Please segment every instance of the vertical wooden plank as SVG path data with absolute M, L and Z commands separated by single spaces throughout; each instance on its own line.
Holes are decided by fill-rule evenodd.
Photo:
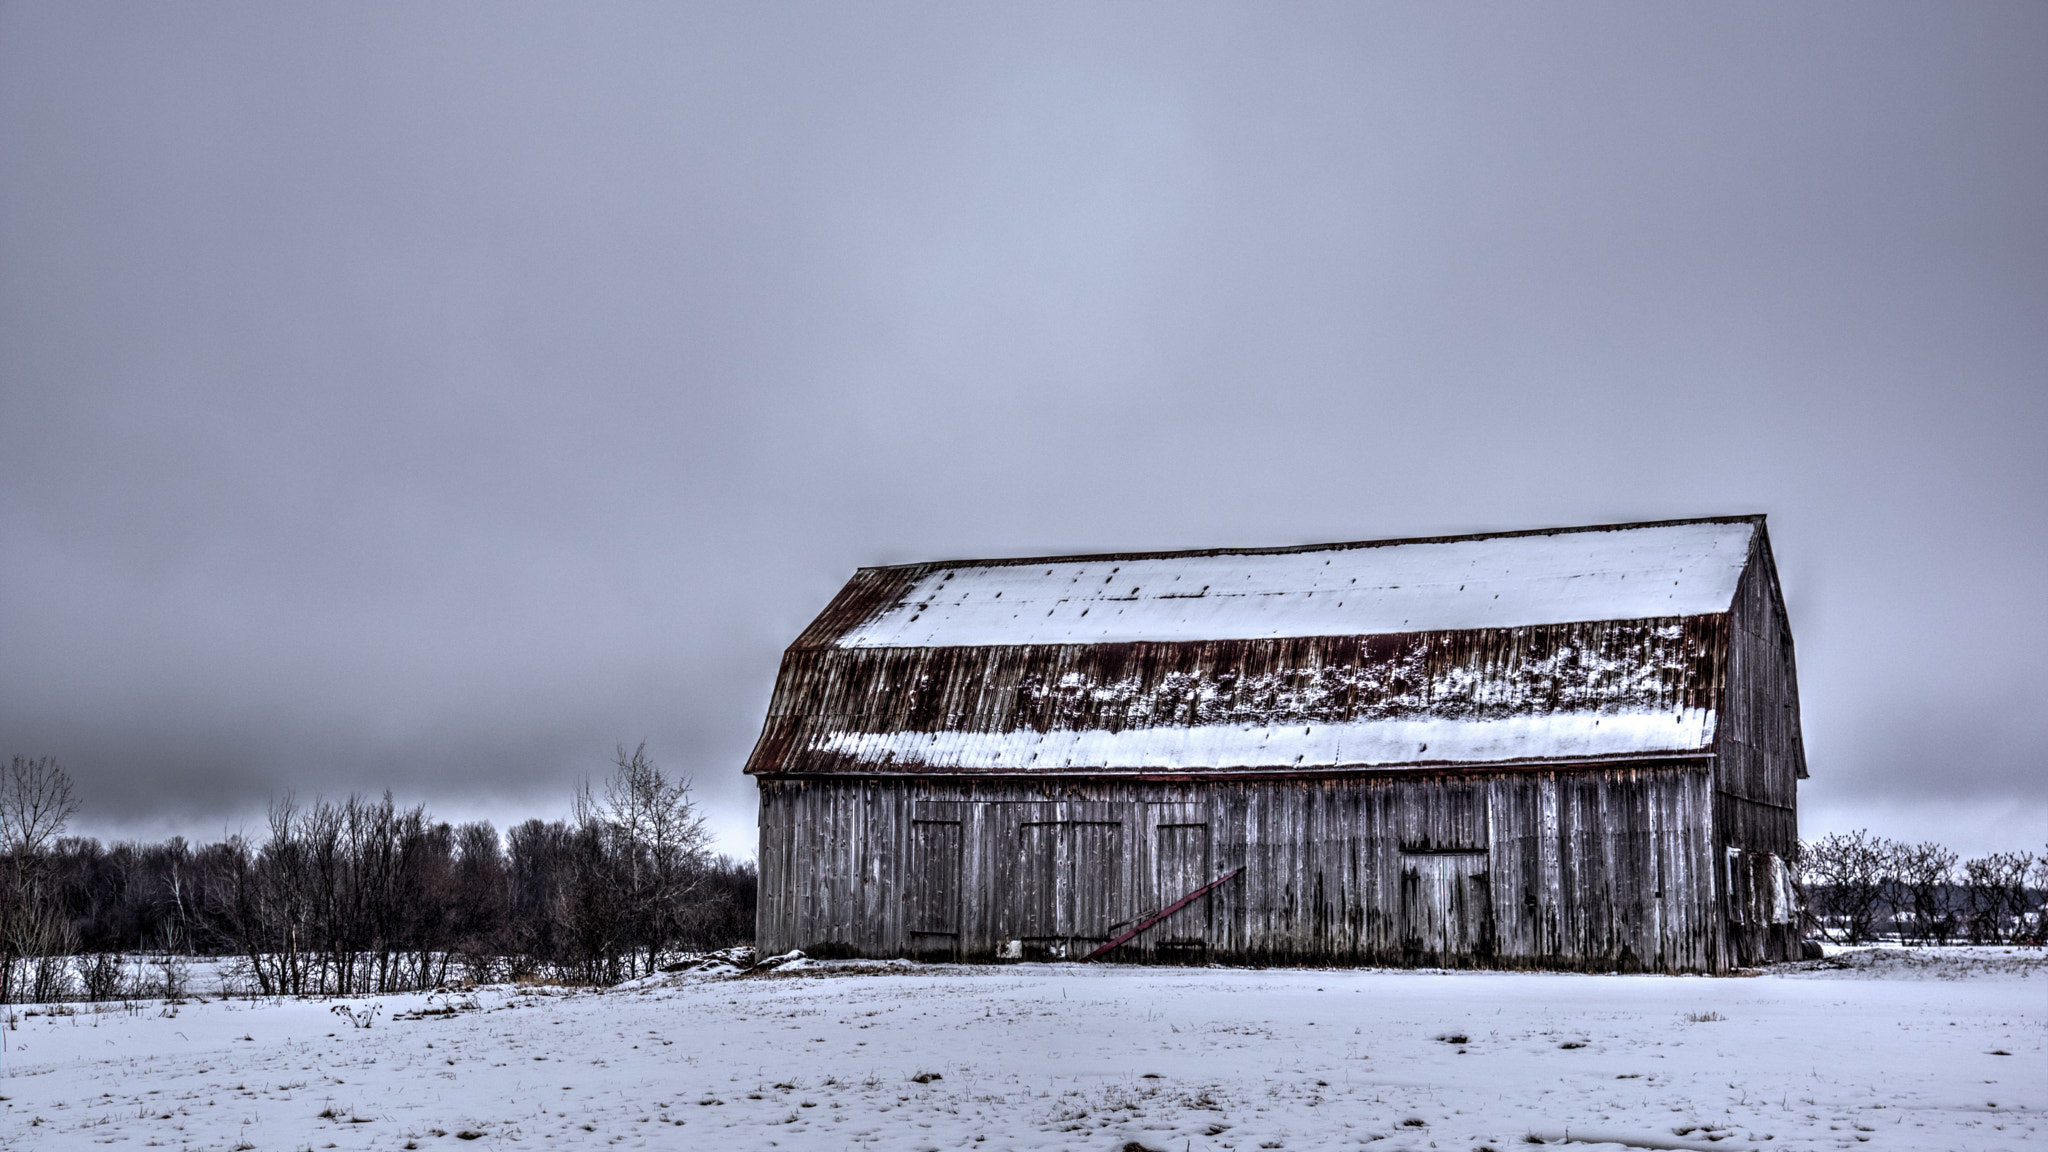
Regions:
M 1009 935 L 1029 941 L 1046 941 L 1059 937 L 1060 827 L 1055 821 L 1031 821 L 1018 824 L 1013 875 L 1015 886 L 1009 891 L 1014 903 L 1014 929 Z
M 1405 958 L 1409 964 L 1461 967 L 1487 963 L 1492 959 L 1493 926 L 1486 854 L 1474 852 L 1409 853 L 1404 860 L 1402 878 L 1402 911 Z
M 1083 955 L 1095 945 L 1110 938 L 1114 925 L 1127 921 L 1124 915 L 1124 828 L 1120 822 L 1098 821 L 1075 821 L 1061 825 L 1069 867 L 1064 878 L 1072 895 L 1062 903 L 1067 905 L 1063 936 L 1070 941 L 1085 942 L 1091 947 L 1076 953 L 1070 943 L 1069 955 Z
M 1154 903 L 1161 907 L 1215 879 L 1210 862 L 1210 840 L 1208 824 L 1157 824 L 1154 833 Z M 1208 944 L 1210 912 L 1213 896 L 1204 895 L 1161 925 L 1153 947 L 1200 951 Z
M 960 878 L 963 841 L 962 824 L 958 821 L 914 820 L 911 824 L 910 855 L 910 887 L 908 931 L 914 935 L 958 936 L 959 931 Z
M 770 947 L 782 938 L 781 914 L 783 893 L 788 883 L 787 871 L 783 864 L 783 850 L 789 839 L 781 827 L 777 805 L 778 788 L 775 781 L 763 780 L 758 790 L 758 832 L 757 865 L 759 870 L 755 932 L 756 947 Z

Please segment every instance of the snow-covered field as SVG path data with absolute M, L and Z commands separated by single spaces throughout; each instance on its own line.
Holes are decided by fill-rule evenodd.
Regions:
M 219 1149 L 643 1147 L 689 1149 L 1120 1149 L 1505 1148 L 1533 1141 L 1648 1148 L 2048 1149 L 2048 1054 L 2043 1047 L 2048 968 L 2038 950 L 1887 951 L 1728 979 L 1387 971 L 1179 969 L 1062 965 L 992 967 L 805 965 L 771 975 L 666 977 L 600 993 L 497 987 L 454 996 L 396 996 L 340 1002 L 375 1017 L 358 1028 L 326 1002 L 220 1001 L 23 1017 L 6 1034 L 0 1145 L 12 1150 L 81 1148 L 98 1143 Z

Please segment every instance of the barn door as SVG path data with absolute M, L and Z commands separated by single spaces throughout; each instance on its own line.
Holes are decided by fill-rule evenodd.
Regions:
M 1010 913 L 1011 929 L 1008 935 L 1023 941 L 1024 948 L 1037 953 L 1054 949 L 1060 937 L 1061 824 L 1055 820 L 1022 822 L 1018 827 L 1012 882 L 1002 896 Z
M 1403 948 L 1408 963 L 1420 965 L 1465 966 L 1491 963 L 1495 939 L 1489 872 L 1490 818 L 1488 785 L 1478 780 L 1406 781 L 1396 789 L 1397 817 L 1402 855 L 1401 905 Z
M 1004 884 L 995 896 L 1004 956 L 1021 959 L 1079 958 L 1108 938 L 1125 916 L 1125 877 L 1127 865 L 1122 822 L 1111 817 L 1106 804 L 1020 804 L 1009 825 Z
M 963 845 L 962 824 L 959 820 L 913 820 L 911 824 L 907 925 L 913 954 L 952 957 L 957 949 L 960 931 L 962 852 Z
M 1073 821 L 1062 826 L 1066 833 L 1067 871 L 1065 877 L 1068 898 L 1062 901 L 1067 918 L 1062 925 L 1064 936 L 1076 944 L 1087 944 L 1073 955 L 1082 955 L 1109 937 L 1123 906 L 1123 828 L 1121 822 L 1093 821 Z
M 1154 838 L 1155 905 L 1164 907 L 1214 880 L 1211 863 L 1209 827 L 1206 823 L 1156 824 Z M 1200 963 L 1205 959 L 1209 939 L 1212 898 L 1206 895 L 1176 913 L 1157 928 L 1152 948 L 1162 961 Z
M 1402 885 L 1402 912 L 1405 950 L 1410 963 L 1443 966 L 1468 966 L 1492 957 L 1494 935 L 1487 855 L 1481 852 L 1404 853 Z

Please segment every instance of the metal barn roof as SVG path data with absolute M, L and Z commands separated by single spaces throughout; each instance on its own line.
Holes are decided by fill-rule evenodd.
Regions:
M 1759 516 L 1476 536 L 1254 550 L 946 562 L 862 570 L 787 654 L 767 724 L 747 771 L 762 773 L 1191 774 L 1553 762 L 1695 755 L 1713 746 L 1728 610 L 1763 525 Z
M 920 647 L 1250 639 L 1511 627 L 1593 620 L 1690 616 L 1727 610 L 1757 527 L 1752 520 L 1711 520 L 1456 539 L 1315 546 L 1300 549 L 918 565 L 896 601 L 838 637 L 842 647 Z

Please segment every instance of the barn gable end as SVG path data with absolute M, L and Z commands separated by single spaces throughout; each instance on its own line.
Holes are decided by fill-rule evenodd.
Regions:
M 1799 930 L 1788 862 L 1798 850 L 1797 783 L 1808 776 L 1800 724 L 1792 634 L 1766 533 L 1760 524 L 1750 560 L 1739 583 L 1729 614 L 1728 670 L 1714 764 L 1716 846 L 1722 861 L 1719 889 L 1733 964 L 1794 954 Z

